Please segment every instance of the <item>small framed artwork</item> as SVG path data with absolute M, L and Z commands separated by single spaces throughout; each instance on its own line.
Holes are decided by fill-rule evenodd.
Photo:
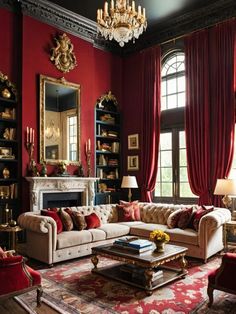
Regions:
M 127 165 L 128 163 L 128 170 L 132 171 L 135 170 L 139 170 L 139 156 L 137 155 L 135 156 L 128 156 Z
M 138 134 L 134 134 L 132 135 L 128 135 L 128 149 L 139 149 L 139 136 Z
M 46 146 L 46 159 L 52 159 L 57 160 L 58 158 L 58 152 L 59 148 L 58 145 L 52 145 L 50 146 Z

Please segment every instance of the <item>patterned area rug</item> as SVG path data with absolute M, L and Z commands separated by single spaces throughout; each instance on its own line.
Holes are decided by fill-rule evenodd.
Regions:
M 220 257 L 212 258 L 206 265 L 197 260 L 189 259 L 188 274 L 184 279 L 178 280 L 172 283 L 154 291 L 151 296 L 147 296 L 145 292 L 136 288 L 106 278 L 96 274 L 91 273 L 92 265 L 89 257 L 56 265 L 53 268 L 40 270 L 43 278 L 43 298 L 54 305 L 61 310 L 61 313 L 81 313 L 86 314 L 93 313 L 106 314 L 111 313 L 134 314 L 189 314 L 202 313 L 213 314 L 218 313 L 236 314 L 236 297 L 219 291 L 214 291 L 214 304 L 209 311 L 207 305 L 208 300 L 207 293 L 207 275 L 210 270 L 216 268 L 220 263 Z M 31 308 L 35 309 L 35 295 L 31 292 L 20 296 L 21 301 L 27 303 Z M 100 258 L 98 266 L 99 267 L 117 264 L 117 262 L 104 258 Z

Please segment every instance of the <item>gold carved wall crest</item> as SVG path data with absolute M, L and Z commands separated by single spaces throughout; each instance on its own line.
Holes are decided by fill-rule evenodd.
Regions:
M 65 72 L 69 72 L 69 71 L 74 69 L 77 64 L 76 57 L 73 51 L 73 45 L 67 35 L 64 33 L 63 35 L 59 35 L 58 38 L 55 38 L 56 43 L 56 47 L 52 49 L 51 57 L 50 59 L 60 71 Z

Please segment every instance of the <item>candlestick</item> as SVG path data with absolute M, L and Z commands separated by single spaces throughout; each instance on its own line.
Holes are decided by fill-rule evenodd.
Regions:
M 85 153 L 86 153 L 87 169 L 87 176 L 90 177 L 91 175 L 91 141 L 89 138 L 87 142 L 86 140 L 86 148 Z
M 25 142 L 26 147 L 29 157 L 28 172 L 30 176 L 38 176 L 38 171 L 36 163 L 33 157 L 34 151 L 34 136 L 35 132 L 34 129 L 30 128 L 27 125 L 26 134 L 26 144 Z

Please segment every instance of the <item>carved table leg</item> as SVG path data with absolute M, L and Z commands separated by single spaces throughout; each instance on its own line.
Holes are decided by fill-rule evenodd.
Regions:
M 185 256 L 181 256 L 180 260 L 179 260 L 182 273 L 185 275 L 186 275 L 186 269 L 188 264 L 185 258 Z
M 41 299 L 43 292 L 43 290 L 41 286 L 37 288 L 37 305 L 38 307 L 41 306 Z
M 152 282 L 153 274 L 154 272 L 152 268 L 147 268 L 149 269 L 146 269 L 144 273 L 145 277 L 145 289 L 147 289 L 146 292 L 148 295 L 152 295 L 152 289 L 151 291 L 152 286 Z
M 94 266 L 93 270 L 94 269 L 97 269 L 97 265 L 99 261 L 98 257 L 96 256 L 98 255 L 92 255 L 91 260 Z

